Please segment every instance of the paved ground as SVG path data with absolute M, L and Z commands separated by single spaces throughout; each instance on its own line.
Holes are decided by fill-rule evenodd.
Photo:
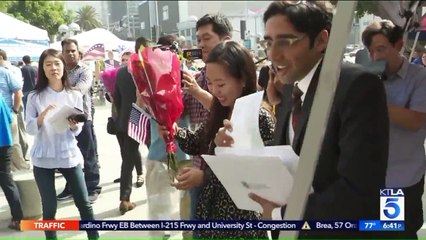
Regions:
M 93 206 L 96 219 L 115 220 L 147 220 L 147 204 L 145 186 L 138 188 L 134 188 L 130 199 L 137 204 L 136 208 L 122 216 L 118 209 L 119 203 L 119 184 L 111 183 L 119 176 L 120 172 L 121 160 L 118 143 L 115 137 L 106 133 L 106 125 L 109 114 L 109 106 L 98 106 L 96 110 L 95 121 L 95 129 L 98 140 L 98 145 L 99 159 L 101 166 L 101 185 L 103 189 L 97 201 Z M 44 233 L 40 231 L 17 232 L 6 228 L 11 218 L 9 208 L 3 192 L 0 189 L 0 239 L 25 239 L 44 238 Z M 72 200 L 59 202 L 58 205 L 57 219 L 79 219 L 79 213 Z M 120 238 L 149 239 L 148 232 L 141 231 L 137 231 L 116 232 L 113 231 L 109 232 L 100 232 L 101 238 L 111 239 L 114 238 Z M 58 237 L 68 239 L 86 239 L 86 232 L 70 231 L 59 232 Z M 57 193 L 61 192 L 65 184 L 65 180 L 61 175 L 57 175 L 56 182 L 56 187 Z M 171 239 L 179 239 L 182 232 L 171 232 Z M 178 220 L 178 204 L 174 204 L 174 209 L 173 218 Z M 144 160 L 148 150 L 142 145 L 140 149 Z M 177 203 L 179 195 L 177 190 L 172 199 Z M 136 174 L 134 171 L 134 181 L 136 181 Z
M 109 106 L 98 106 L 96 110 L 95 121 L 95 127 L 98 140 L 98 144 L 99 158 L 101 166 L 101 185 L 103 188 L 102 193 L 97 201 L 93 206 L 96 219 L 115 220 L 147 220 L 147 206 L 145 186 L 138 188 L 133 188 L 132 199 L 137 205 L 135 209 L 122 216 L 118 210 L 119 202 L 119 184 L 113 184 L 112 181 L 119 176 L 121 161 L 118 144 L 115 137 L 106 133 L 106 125 L 109 114 Z M 44 238 L 43 232 L 37 231 L 17 232 L 6 228 L 11 218 L 8 205 L 2 191 L 0 191 L 0 239 L 39 239 Z M 126 238 L 137 239 L 149 239 L 148 231 L 135 231 L 117 232 L 111 231 L 109 232 L 100 232 L 101 238 L 108 239 Z M 72 200 L 58 203 L 57 219 L 79 219 L 79 213 Z M 85 239 L 87 235 L 83 232 L 73 231 L 59 232 L 58 237 L 68 239 Z M 65 184 L 65 179 L 58 174 L 56 184 L 57 193 L 61 192 Z M 175 203 L 174 208 L 173 219 L 178 219 L 178 192 L 176 191 L 173 198 Z M 426 238 L 426 224 L 419 232 L 419 238 Z M 181 239 L 181 232 L 171 232 L 171 239 Z M 148 150 L 142 145 L 141 149 L 144 159 Z M 426 202 L 426 196 L 423 197 L 424 206 Z

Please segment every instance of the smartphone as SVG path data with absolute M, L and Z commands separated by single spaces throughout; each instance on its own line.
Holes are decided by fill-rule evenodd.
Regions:
M 202 50 L 200 49 L 185 49 L 187 50 L 183 50 L 183 57 L 186 59 L 191 60 L 202 59 Z

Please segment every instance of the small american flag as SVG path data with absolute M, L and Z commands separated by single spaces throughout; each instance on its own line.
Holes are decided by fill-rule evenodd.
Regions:
M 146 140 L 148 134 L 149 120 L 151 117 L 144 111 L 135 104 L 133 102 L 128 125 L 128 136 L 130 137 L 141 144 L 145 144 Z
M 95 60 L 103 60 L 105 57 L 105 49 L 104 44 L 99 43 L 101 44 L 96 44 L 86 51 L 83 58 L 84 61 Z

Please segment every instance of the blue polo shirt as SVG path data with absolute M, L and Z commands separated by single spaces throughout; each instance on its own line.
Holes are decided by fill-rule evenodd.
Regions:
M 10 125 L 12 120 L 11 112 L 10 108 L 6 105 L 4 98 L 0 95 L 0 147 L 11 146 L 12 146 L 13 140 L 12 142 L 12 137 Z
M 16 78 L 12 72 L 4 67 L 0 67 L 0 95 L 2 95 L 3 96 L 7 106 L 12 110 L 13 106 L 13 100 L 12 96 L 14 92 L 22 88 L 22 83 L 18 82 Z
M 419 182 L 426 171 L 426 164 L 424 144 L 426 133 L 426 126 L 415 132 L 402 128 L 390 123 L 390 131 L 389 156 L 386 180 L 386 187 L 396 188 L 399 187 L 409 187 Z M 389 77 L 384 83 L 387 95 L 387 103 L 415 111 L 426 113 L 426 68 L 420 65 L 411 64 L 404 57 L 404 61 L 399 71 L 394 75 Z

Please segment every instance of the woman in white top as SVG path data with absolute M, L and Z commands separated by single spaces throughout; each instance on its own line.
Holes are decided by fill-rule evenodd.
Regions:
M 31 152 L 31 157 L 33 162 L 35 179 L 38 186 L 42 201 L 43 215 L 43 220 L 51 220 L 55 219 L 57 204 L 55 185 L 55 168 L 60 171 L 72 189 L 75 204 L 79 211 L 82 220 L 94 220 L 94 214 L 90 203 L 82 169 L 83 159 L 75 138 L 81 131 L 82 124 L 76 122 L 75 118 L 68 116 L 61 116 L 58 121 L 49 121 L 55 114 L 66 105 L 72 108 L 83 109 L 83 101 L 81 93 L 71 90 L 68 85 L 67 76 L 64 66 L 65 62 L 60 52 L 53 49 L 47 49 L 41 54 L 39 62 L 38 80 L 34 90 L 29 94 L 26 112 L 26 127 L 28 133 L 35 136 L 34 143 Z M 47 239 L 57 239 L 56 231 L 46 231 L 45 235 Z M 98 239 L 99 235 L 97 231 L 87 231 L 88 239 Z M 57 124 L 61 120 L 67 124 Z

